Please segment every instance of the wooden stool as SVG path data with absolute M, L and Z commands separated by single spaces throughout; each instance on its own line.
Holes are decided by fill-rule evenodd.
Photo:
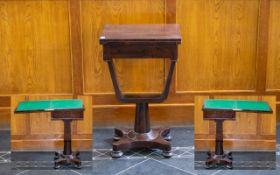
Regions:
M 218 166 L 225 166 L 230 169 L 234 168 L 232 163 L 233 159 L 232 152 L 225 153 L 223 147 L 223 120 L 235 120 L 236 112 L 266 112 L 271 113 L 272 111 L 267 102 L 261 101 L 256 101 L 236 100 L 205 100 L 203 107 L 203 114 L 204 120 L 214 120 L 216 123 L 216 131 L 215 148 L 215 152 L 207 151 L 206 169 L 212 168 Z
M 117 98 L 122 102 L 129 103 L 135 103 L 136 107 L 135 122 L 134 129 L 115 129 L 115 135 L 113 145 L 113 150 L 110 155 L 114 158 L 118 158 L 122 156 L 125 151 L 137 148 L 155 148 L 163 150 L 163 156 L 167 157 L 171 157 L 170 130 L 167 128 L 150 129 L 149 112 L 149 103 L 159 103 L 163 101 L 167 98 L 175 65 L 177 60 L 177 50 L 178 46 L 181 42 L 181 37 L 179 33 L 179 25 L 168 25 L 106 25 L 100 38 L 100 42 L 103 46 L 103 58 L 108 64 L 110 73 Z M 116 59 L 127 58 L 131 59 L 136 58 L 169 58 L 171 62 L 169 72 L 166 80 L 164 89 L 161 94 L 123 94 L 121 91 L 113 62 L 113 58 Z
M 83 110 L 84 112 L 83 102 L 80 100 L 41 100 L 39 101 L 26 101 L 20 102 L 15 112 L 29 112 L 27 113 L 36 112 L 51 112 L 51 116 L 52 120 L 63 120 L 64 124 L 64 148 L 62 153 L 55 152 L 54 163 L 54 168 L 57 169 L 63 167 L 69 167 L 80 168 L 81 162 L 79 156 L 79 152 L 72 152 L 71 141 L 71 120 L 83 120 Z

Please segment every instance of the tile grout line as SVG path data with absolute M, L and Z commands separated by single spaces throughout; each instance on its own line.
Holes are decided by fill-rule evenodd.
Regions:
M 9 154 L 9 152 L 4 152 L 6 153 L 2 153 L 4 154 L 0 156 L 1 157 L 2 157 Z
M 119 175 L 132 168 L 145 162 L 149 160 L 151 160 L 149 159 L 151 158 L 147 159 L 138 163 L 131 166 L 115 174 L 115 175 Z
M 11 152 L 9 151 L 0 151 L 0 155 L 1 153 L 5 154 L 9 154 Z
M 91 158 L 93 159 L 91 160 L 99 160 L 95 158 L 97 158 L 103 156 L 103 155 L 106 156 L 104 159 L 101 160 L 110 160 L 113 158 L 109 156 L 107 156 L 107 153 L 111 152 L 113 150 L 109 149 L 111 150 L 104 153 L 102 153 L 98 151 L 95 149 L 94 151 L 100 154 L 102 154 Z M 134 155 L 139 153 L 139 151 L 136 152 L 129 156 L 124 156 L 125 158 L 123 159 L 130 159 L 130 157 L 132 157 Z M 110 158 L 105 158 L 108 157 Z M 105 150 L 104 148 L 103 150 Z
M 23 174 L 24 173 L 29 171 L 31 170 L 26 170 L 22 171 L 16 174 L 17 175 Z
M 215 175 L 223 170 L 219 170 L 214 172 L 210 175 Z
M 151 159 L 160 163 L 164 165 L 166 165 L 174 168 L 184 172 L 187 173 L 194 175 L 198 175 L 192 172 L 187 171 L 172 165 L 162 162 L 153 158 L 151 158 Z
M 126 156 L 127 159 L 130 159 L 133 155 L 140 154 L 142 154 L 140 152 L 142 151 L 136 151 L 136 152 L 129 156 Z
M 190 150 L 186 151 L 176 156 L 180 156 L 179 157 L 188 152 L 191 156 L 194 156 L 194 154 L 189 152 L 189 151 Z
M 84 175 L 80 173 L 71 169 L 70 171 L 71 171 L 80 175 Z
M 98 153 L 101 154 L 95 157 L 91 157 L 93 158 L 91 159 L 96 158 L 103 156 L 109 157 L 107 155 L 107 153 L 111 152 L 111 150 L 109 151 L 104 152 L 106 153 L 102 153 L 96 150 L 94 151 Z M 105 157 L 105 159 L 106 159 L 106 158 Z

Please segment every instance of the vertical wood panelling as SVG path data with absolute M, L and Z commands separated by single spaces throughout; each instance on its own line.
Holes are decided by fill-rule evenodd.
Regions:
M 83 79 L 83 57 L 81 35 L 80 11 L 80 0 L 69 0 L 69 5 L 70 11 L 69 9 L 70 17 L 70 23 L 71 51 L 72 65 L 73 91 L 74 96 L 77 97 L 77 95 L 82 95 L 83 93 L 84 88 Z
M 51 0 L 42 0 L 38 1 L 32 0 L 14 0 L 12 1 L 0 1 L 0 60 L 0 94 L 41 93 L 71 93 L 72 86 L 71 77 L 71 67 L 69 39 L 68 0 L 55 1 Z
M 168 23 L 172 24 L 176 23 L 176 0 L 165 0 L 165 6 L 166 20 L 165 18 L 166 23 Z
M 271 117 L 271 115 L 269 114 L 262 114 L 261 117 L 259 115 L 260 121 L 260 129 L 259 134 L 262 135 L 266 136 L 267 135 L 275 135 L 276 131 L 276 126 L 275 128 L 276 122 L 276 117 Z M 272 110 L 275 116 L 277 114 L 276 105 L 276 99 L 275 97 L 271 97 L 265 96 L 261 99 L 268 102 L 271 107 Z
M 166 0 L 165 3 L 165 14 L 166 12 L 165 22 L 168 24 L 175 24 L 176 22 L 176 7 L 177 3 L 176 0 Z M 172 95 L 176 93 L 176 71 L 177 73 L 176 66 L 175 68 L 171 82 L 170 89 L 170 95 Z M 166 77 L 170 66 L 170 60 L 165 60 L 165 75 Z
M 258 10 L 259 0 L 210 1 L 206 0 L 177 0 L 177 22 L 181 25 L 181 29 L 183 38 L 183 43 L 180 49 L 180 58 L 177 68 L 177 91 L 198 91 L 225 90 L 254 90 L 256 81 L 255 63 Z
M 268 39 L 268 32 L 269 28 L 268 24 L 269 24 L 270 4 L 270 0 L 260 0 L 258 22 L 258 29 L 257 42 L 256 61 L 256 74 L 257 78 L 256 87 L 256 91 L 260 92 L 264 92 L 266 88 L 266 79 L 267 69 Z
M 1 109 L 0 107 L 0 131 L 1 129 L 6 130 L 10 129 L 10 110 L 8 109 Z
M 11 107 L 10 111 L 11 115 L 11 136 L 14 135 L 29 135 L 29 131 L 28 133 L 29 128 L 26 127 L 28 122 L 29 122 L 30 118 L 28 115 L 19 113 L 15 117 L 14 112 L 15 111 L 17 104 L 18 106 L 18 102 L 26 100 L 27 99 L 23 96 L 13 96 L 11 100 Z
M 84 94 L 93 95 L 93 123 L 95 127 L 133 124 L 134 108 L 130 106 L 121 106 L 115 97 L 107 66 L 102 59 L 102 50 L 99 43 L 99 36 L 104 24 L 161 23 L 180 23 L 183 42 L 179 47 L 179 56 L 177 66 L 168 100 L 161 104 L 154 105 L 151 109 L 152 123 L 157 125 L 166 124 L 183 126 L 193 122 L 194 104 L 195 95 L 211 95 L 224 94 L 239 95 L 258 94 L 279 95 L 280 91 L 280 34 L 279 30 L 280 6 L 280 0 L 156 0 L 0 0 L 0 96 L 0 126 L 8 127 L 9 115 L 13 114 L 10 104 L 10 97 L 18 94 L 45 94 L 47 98 L 52 94 L 64 94 L 78 96 Z M 162 60 L 151 60 L 131 62 L 127 60 L 116 61 L 117 69 L 122 86 L 125 91 L 136 92 L 161 91 L 169 63 Z M 17 121 L 11 120 L 16 124 L 12 127 L 16 133 L 27 133 L 32 131 L 20 126 L 25 125 L 32 125 L 38 121 L 32 117 L 23 115 L 29 120 Z M 77 122 L 73 126 L 75 132 L 86 132 L 82 129 L 82 123 L 89 129 L 89 123 Z M 213 123 L 209 123 L 203 128 L 213 134 L 215 129 Z M 49 122 L 44 114 L 38 116 L 44 121 Z M 267 59 L 265 55 L 266 42 L 268 42 Z M 32 130 L 40 132 L 38 127 L 33 126 Z M 279 98 L 276 111 L 280 111 Z M 265 134 L 274 130 L 264 129 Z M 238 121 L 253 122 L 244 120 L 238 117 Z M 255 132 L 253 125 L 249 132 Z M 270 125 L 272 121 L 267 121 L 266 125 Z M 257 126 L 261 128 L 268 126 Z
M 280 25 L 280 1 L 278 0 L 271 0 L 270 10 L 269 27 L 269 33 L 268 50 L 267 71 L 267 77 L 266 88 L 271 91 L 271 90 L 275 90 L 280 91 L 280 40 L 280 29 L 279 31 Z
M 99 43 L 99 37 L 105 24 L 137 24 L 164 23 L 165 19 L 165 0 L 105 0 L 83 0 L 81 6 L 81 11 L 82 35 L 84 55 L 84 73 L 85 93 L 112 93 L 113 91 L 112 85 L 107 66 L 102 59 L 102 49 Z M 164 60 L 153 60 L 139 61 L 121 60 L 116 62 L 120 81 L 124 90 L 132 92 L 147 91 L 158 91 L 162 89 L 164 77 Z
M 196 97 L 195 98 L 195 107 L 194 111 L 195 109 L 194 115 L 195 113 L 194 121 L 195 125 L 194 125 L 195 127 L 195 131 L 199 131 L 200 134 L 206 134 L 210 133 L 209 126 L 210 126 L 208 121 L 203 121 L 203 111 L 201 110 L 202 108 L 198 106 L 202 106 L 201 105 L 205 99 L 209 99 L 209 97 L 205 96 L 198 96 Z
M 176 106 L 168 105 L 163 106 L 155 105 L 150 105 L 150 114 L 151 122 L 153 127 L 159 126 L 161 127 L 165 126 L 168 127 L 175 126 L 184 127 L 187 125 L 191 125 L 193 118 L 194 114 L 192 105 L 181 105 Z M 134 121 L 135 109 L 135 105 L 124 105 L 118 106 L 93 107 L 93 119 L 94 127 L 122 127 L 126 126 L 129 127 L 133 127 Z
M 92 120 L 92 113 L 93 115 L 92 108 L 92 98 L 89 96 L 80 96 L 77 98 L 83 100 L 84 104 L 85 111 L 84 112 L 84 119 L 80 121 L 77 121 L 77 134 L 88 134 L 92 133 L 92 127 L 93 129 Z

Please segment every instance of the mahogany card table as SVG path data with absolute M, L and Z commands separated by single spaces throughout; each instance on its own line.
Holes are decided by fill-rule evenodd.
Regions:
M 79 156 L 79 152 L 72 152 L 71 143 L 71 120 L 83 120 L 83 110 L 84 112 L 83 102 L 80 100 L 40 100 L 38 101 L 24 101 L 19 103 L 15 111 L 17 113 L 46 112 L 51 112 L 51 120 L 62 120 L 64 123 L 64 149 L 62 153 L 55 152 L 54 163 L 54 168 L 57 169 L 65 166 L 69 166 L 77 168 L 80 168 L 81 162 Z M 38 125 L 43 125 L 43 123 L 38 123 Z
M 169 128 L 161 128 L 151 129 L 149 118 L 149 103 L 159 103 L 163 101 L 167 98 L 175 65 L 177 60 L 178 46 L 181 42 L 181 36 L 179 30 L 179 26 L 175 24 L 138 24 L 133 25 L 105 25 L 102 35 L 100 37 L 100 43 L 103 47 L 103 59 L 107 62 L 116 95 L 119 101 L 127 103 L 136 103 L 136 109 L 134 129 L 120 128 L 122 129 L 115 129 L 115 135 L 113 145 L 113 150 L 110 155 L 114 158 L 122 157 L 123 152 L 133 149 L 144 148 L 152 148 L 161 149 L 163 152 L 163 156 L 167 157 L 171 157 L 170 130 Z M 170 59 L 170 66 L 169 70 L 162 93 L 154 94 L 124 94 L 121 90 L 114 65 L 113 59 L 125 59 L 123 58 L 132 60 L 135 59 L 158 58 Z
M 216 123 L 216 133 L 215 148 L 215 152 L 208 152 L 207 154 L 208 156 L 206 162 L 206 168 L 212 168 L 218 166 L 225 166 L 230 169 L 234 168 L 233 167 L 232 162 L 233 159 L 232 152 L 224 153 L 223 144 L 223 120 L 235 120 L 236 112 L 242 112 L 267 113 L 271 113 L 272 111 L 270 107 L 267 102 L 263 101 L 259 101 L 237 100 L 227 100 L 215 99 L 213 100 L 205 100 L 203 107 L 203 116 L 204 120 L 214 120 Z

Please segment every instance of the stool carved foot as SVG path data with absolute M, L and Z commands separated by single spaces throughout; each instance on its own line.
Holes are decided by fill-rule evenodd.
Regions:
M 79 155 L 81 153 L 77 152 L 73 153 L 70 155 L 65 155 L 62 153 L 55 152 L 54 163 L 54 169 L 59 169 L 65 167 L 70 167 L 80 169 L 81 167 L 81 163 Z
M 113 145 L 113 150 L 110 155 L 114 158 L 120 158 L 123 154 L 125 152 L 132 149 L 140 149 L 144 148 L 151 149 L 159 149 L 163 151 L 162 154 L 164 157 L 169 158 L 172 156 L 171 149 L 171 145 L 169 141 L 167 141 L 166 136 L 170 133 L 170 129 L 166 128 L 167 129 L 151 129 L 150 132 L 146 133 L 137 133 L 132 129 L 115 129 L 115 135 Z
M 208 153 L 207 151 L 207 157 L 208 155 L 206 162 L 205 161 L 206 169 L 209 169 L 223 166 L 229 169 L 233 169 L 232 160 L 233 162 L 232 153 L 230 152 L 226 154 L 221 155 L 217 155 L 214 153 L 209 151 Z

